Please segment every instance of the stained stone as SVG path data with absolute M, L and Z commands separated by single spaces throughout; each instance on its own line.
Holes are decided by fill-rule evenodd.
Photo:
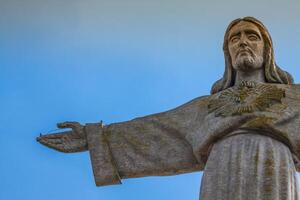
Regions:
M 82 125 L 77 122 L 65 122 L 57 125 L 61 128 L 72 128 L 72 131 L 43 135 L 37 138 L 40 143 L 56 150 L 69 153 L 89 150 L 95 179 L 97 186 L 120 184 L 122 179 L 135 177 L 172 175 L 197 171 L 204 171 L 200 192 L 200 200 L 299 200 L 299 188 L 296 171 L 300 171 L 300 136 L 299 132 L 300 122 L 300 85 L 294 84 L 292 76 L 276 65 L 271 37 L 264 25 L 252 16 L 231 21 L 225 33 L 223 50 L 225 58 L 225 69 L 224 76 L 213 85 L 210 95 L 199 97 L 183 105 L 171 110 L 123 122 L 106 125 L 99 123 Z

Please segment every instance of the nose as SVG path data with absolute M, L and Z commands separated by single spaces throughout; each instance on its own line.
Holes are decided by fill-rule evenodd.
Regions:
M 242 34 L 240 40 L 239 45 L 240 47 L 244 47 L 248 45 L 247 36 L 246 38 L 245 34 Z

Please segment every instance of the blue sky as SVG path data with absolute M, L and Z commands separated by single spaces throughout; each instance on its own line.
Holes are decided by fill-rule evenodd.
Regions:
M 300 79 L 299 59 L 300 45 L 299 1 L 237 1 L 232 0 L 224 1 L 131 0 L 0 0 L 0 106 L 2 115 L 0 117 L 0 179 L 0 199 L 49 200 L 71 199 L 108 200 L 128 199 L 133 200 L 147 199 L 197 200 L 201 178 L 201 172 L 196 173 L 165 177 L 153 177 L 124 180 L 121 186 L 95 187 L 88 153 L 72 154 L 62 154 L 46 148 L 36 143 L 35 138 L 39 133 L 45 133 L 56 128 L 55 123 L 73 119 L 82 123 L 103 121 L 107 124 L 131 119 L 136 117 L 171 109 L 196 97 L 208 94 L 211 86 L 223 74 L 224 62 L 222 49 L 223 35 L 226 27 L 231 20 L 245 16 L 254 16 L 263 21 L 270 31 L 274 41 L 276 61 L 285 70 L 291 72 L 298 84 Z

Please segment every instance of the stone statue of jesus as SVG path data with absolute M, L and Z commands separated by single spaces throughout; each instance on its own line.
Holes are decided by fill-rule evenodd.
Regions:
M 121 179 L 136 177 L 168 175 L 198 171 L 204 171 L 201 187 L 200 200 L 299 200 L 299 189 L 296 172 L 300 170 L 300 86 L 294 84 L 291 75 L 279 68 L 274 61 L 274 52 L 271 37 L 266 28 L 260 21 L 252 17 L 245 17 L 231 22 L 226 31 L 224 39 L 225 72 L 223 77 L 212 86 L 211 95 L 200 97 L 169 111 L 134 119 L 129 121 L 104 125 L 100 123 L 82 125 L 77 122 L 66 122 L 58 124 L 58 128 L 69 128 L 73 130 L 54 134 L 43 135 L 37 138 L 40 143 L 62 152 L 78 152 L 87 150 L 90 152 L 95 180 L 97 186 L 121 183 Z

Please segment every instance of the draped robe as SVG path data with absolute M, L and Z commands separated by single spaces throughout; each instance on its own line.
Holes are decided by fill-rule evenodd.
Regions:
M 300 85 L 268 84 L 257 83 L 252 89 L 251 84 L 245 87 L 235 86 L 213 95 L 200 97 L 174 109 L 164 112 L 143 117 L 124 122 L 107 125 L 103 127 L 98 124 L 89 124 L 85 127 L 95 180 L 97 186 L 119 184 L 121 179 L 137 177 L 170 175 L 198 171 L 205 171 L 202 180 L 200 196 L 201 200 L 221 199 L 228 200 L 262 199 L 289 200 L 297 200 L 299 193 L 296 171 L 300 171 L 300 136 L 299 132 L 300 118 Z

